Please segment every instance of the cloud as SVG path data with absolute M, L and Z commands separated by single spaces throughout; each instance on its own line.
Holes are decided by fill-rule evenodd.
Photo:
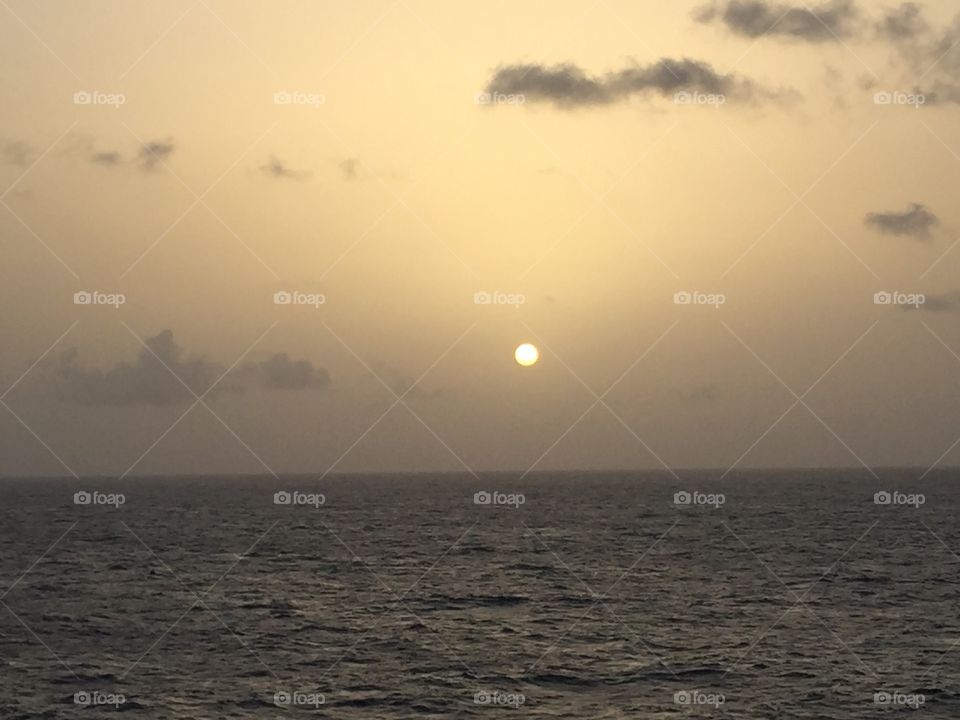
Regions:
M 933 32 L 907 37 L 898 45 L 898 49 L 912 66 L 914 76 L 931 77 L 925 90 L 926 98 L 930 104 L 947 103 L 960 104 L 960 14 L 951 26 L 937 33 Z
M 916 93 L 925 95 L 925 104 L 960 103 L 960 13 L 955 18 L 950 26 L 935 28 L 928 20 L 922 7 L 912 2 L 907 2 L 885 12 L 875 24 L 876 35 L 891 45 L 905 66 L 905 84 L 910 86 L 922 81 L 925 87 L 916 89 Z
M 761 99 L 772 99 L 786 94 L 767 91 L 748 79 L 730 74 L 720 74 L 708 63 L 687 58 L 679 59 L 664 58 L 647 66 L 636 65 L 600 76 L 590 75 L 576 65 L 566 64 L 547 66 L 536 64 L 517 64 L 498 67 L 485 89 L 488 94 L 523 95 L 526 102 L 551 102 L 560 107 L 599 106 L 621 101 L 635 95 L 653 94 L 667 97 L 681 91 L 691 91 L 724 96 L 731 100 L 750 101 Z
M 54 365 L 56 394 L 64 401 L 87 406 L 101 405 L 120 406 L 150 405 L 159 406 L 184 402 L 193 398 L 190 390 L 199 395 L 206 391 L 223 372 L 221 367 L 202 358 L 185 358 L 181 348 L 175 344 L 171 330 L 165 330 L 155 336 L 144 341 L 147 347 L 142 348 L 134 362 L 120 362 L 106 370 L 81 367 L 76 349 L 67 350 L 57 358 Z M 183 381 L 178 380 L 171 371 Z
M 760 0 L 731 0 L 702 7 L 695 12 L 696 21 L 707 24 L 720 23 L 734 34 L 751 38 L 766 36 L 786 38 L 817 43 L 834 41 L 854 34 L 859 11 L 852 0 L 833 0 L 814 7 L 801 3 L 797 5 L 767 2 Z
M 915 309 L 923 311 L 939 313 L 956 313 L 960 312 L 960 291 L 953 291 L 940 294 L 926 294 L 924 303 Z M 913 306 L 903 306 L 907 308 L 913 309 Z
M 106 166 L 114 166 L 119 165 L 122 161 L 122 157 L 119 152 L 111 151 L 99 151 L 91 154 L 90 157 L 90 161 L 95 164 Z
M 261 172 L 271 177 L 277 178 L 294 179 L 305 179 L 310 177 L 311 173 L 303 171 L 296 171 L 288 167 L 276 157 L 271 155 L 269 161 L 258 168 Z
M 148 171 L 154 170 L 158 164 L 165 162 L 168 157 L 174 152 L 175 146 L 172 139 L 158 141 L 151 141 L 146 143 L 141 146 L 137 156 L 137 161 L 141 169 Z
M 897 42 L 917 37 L 929 31 L 929 26 L 923 15 L 923 9 L 917 4 L 907 1 L 896 8 L 888 10 L 876 24 L 877 31 L 880 36 Z
M 287 390 L 321 388 L 330 383 L 328 372 L 305 360 L 292 360 L 284 353 L 277 353 L 261 363 L 250 363 L 230 373 L 211 390 L 215 382 L 227 372 L 227 367 L 202 357 L 187 356 L 174 340 L 172 331 L 165 330 L 147 340 L 133 362 L 122 361 L 105 370 L 84 367 L 79 361 L 79 353 L 74 349 L 67 350 L 44 366 L 52 373 L 52 386 L 58 398 L 69 403 L 86 406 L 165 406 L 187 403 L 210 390 L 209 397 L 230 393 L 239 394 L 253 388 L 268 390 Z
M 735 35 L 754 39 L 766 36 L 817 44 L 854 38 L 860 41 L 881 41 L 896 53 L 903 71 L 898 80 L 900 89 L 913 88 L 913 93 L 923 95 L 927 105 L 950 103 L 960 104 L 960 13 L 947 27 L 936 27 L 927 19 L 923 6 L 914 2 L 905 2 L 868 16 L 854 0 L 827 0 L 816 6 L 795 0 L 795 4 L 762 0 L 717 0 L 712 4 L 700 7 L 693 15 L 697 21 L 706 24 L 720 24 Z M 923 80 L 924 88 L 913 87 Z
M 902 237 L 910 237 L 920 240 L 928 240 L 931 235 L 931 230 L 940 223 L 939 218 L 922 204 L 912 203 L 908 210 L 901 212 L 869 213 L 865 216 L 865 224 L 884 234 Z
M 330 377 L 325 369 L 315 367 L 311 362 L 304 360 L 291 360 L 287 353 L 278 353 L 261 362 L 248 364 L 238 373 L 238 377 L 254 385 L 271 390 L 294 390 L 323 388 L 330 384 Z
M 359 162 L 356 158 L 349 158 L 342 161 L 339 166 L 344 178 L 348 180 L 354 180 L 358 178 Z
M 31 162 L 35 154 L 33 148 L 27 144 L 18 140 L 0 139 L 0 157 L 5 164 L 9 164 L 21 166 L 26 166 Z
M 88 133 L 71 131 L 62 144 L 62 148 L 57 153 L 62 156 L 70 158 L 78 158 L 96 165 L 111 167 L 124 165 L 124 158 L 121 152 L 113 150 L 104 150 L 98 149 L 97 137 Z

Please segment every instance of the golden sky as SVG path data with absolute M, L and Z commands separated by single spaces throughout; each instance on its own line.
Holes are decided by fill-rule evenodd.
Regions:
M 0 4 L 0 240 L 3 256 L 0 362 L 0 475 L 519 470 L 712 467 L 950 465 L 960 458 L 960 291 L 955 192 L 960 171 L 960 25 L 952 2 L 906 6 L 854 3 L 560 1 L 532 2 L 172 0 L 168 2 L 7 0 Z M 540 347 L 540 362 L 520 369 L 512 353 L 525 340 Z M 276 304 L 276 292 L 298 293 L 303 304 Z M 100 293 L 92 304 L 75 304 L 77 292 Z

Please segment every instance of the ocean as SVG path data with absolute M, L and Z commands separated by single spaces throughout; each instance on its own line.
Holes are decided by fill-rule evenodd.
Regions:
M 872 718 L 917 711 L 928 717 L 960 718 L 960 498 L 955 471 L 884 470 L 799 471 L 677 472 L 537 473 L 519 479 L 519 473 L 264 478 L 26 479 L 0 481 L 0 718 L 91 718 L 118 711 L 145 718 L 329 717 L 334 718 Z

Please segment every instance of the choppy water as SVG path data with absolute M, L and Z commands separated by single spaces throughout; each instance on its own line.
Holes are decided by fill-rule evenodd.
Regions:
M 681 473 L 682 482 L 663 474 L 538 474 L 518 482 L 515 475 L 370 477 L 327 479 L 163 479 L 127 481 L 0 481 L 0 718 L 89 717 L 118 710 L 149 719 L 299 716 L 350 718 L 470 717 L 641 718 L 700 716 L 751 718 L 876 718 L 921 704 L 925 717 L 960 717 L 960 535 L 956 473 L 886 472 L 881 483 L 864 472 L 742 473 L 719 481 L 708 473 Z M 274 504 L 275 491 L 323 493 L 323 506 Z M 877 490 L 924 494 L 922 506 L 874 504 Z M 682 490 L 724 495 L 712 506 L 677 507 L 673 494 Z M 481 490 L 524 495 L 522 505 L 476 505 L 473 494 Z M 124 494 L 119 507 L 73 503 L 79 490 Z M 877 705 L 875 693 L 890 693 L 892 706 Z

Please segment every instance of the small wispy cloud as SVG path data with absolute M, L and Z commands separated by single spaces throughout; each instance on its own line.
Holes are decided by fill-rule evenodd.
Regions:
M 137 155 L 137 162 L 140 168 L 145 171 L 151 171 L 155 169 L 158 164 L 162 164 L 170 157 L 176 148 L 172 139 L 161 140 L 146 142 L 140 148 Z
M 339 163 L 339 168 L 344 179 L 349 180 L 354 180 L 358 178 L 360 165 L 358 159 L 354 158 L 347 158 Z
M 939 223 L 939 218 L 922 204 L 912 203 L 908 209 L 902 212 L 870 212 L 865 217 L 865 224 L 870 227 L 884 234 L 900 237 L 908 237 L 918 240 L 925 241 L 930 239 L 932 231 Z
M 924 303 L 915 308 L 922 311 L 938 313 L 960 313 L 960 291 L 953 291 L 939 294 L 926 294 Z
M 0 139 L 0 157 L 3 163 L 20 166 L 25 166 L 30 164 L 33 160 L 36 154 L 34 149 L 29 145 L 23 141 L 10 139 Z
M 98 165 L 109 166 L 115 166 L 119 165 L 123 162 L 123 158 L 119 152 L 111 151 L 99 151 L 91 154 L 90 159 L 91 162 Z
M 294 179 L 301 180 L 311 177 L 311 173 L 304 171 L 299 171 L 292 169 L 275 156 L 271 155 L 268 161 L 259 167 L 260 172 L 270 177 L 285 179 Z

